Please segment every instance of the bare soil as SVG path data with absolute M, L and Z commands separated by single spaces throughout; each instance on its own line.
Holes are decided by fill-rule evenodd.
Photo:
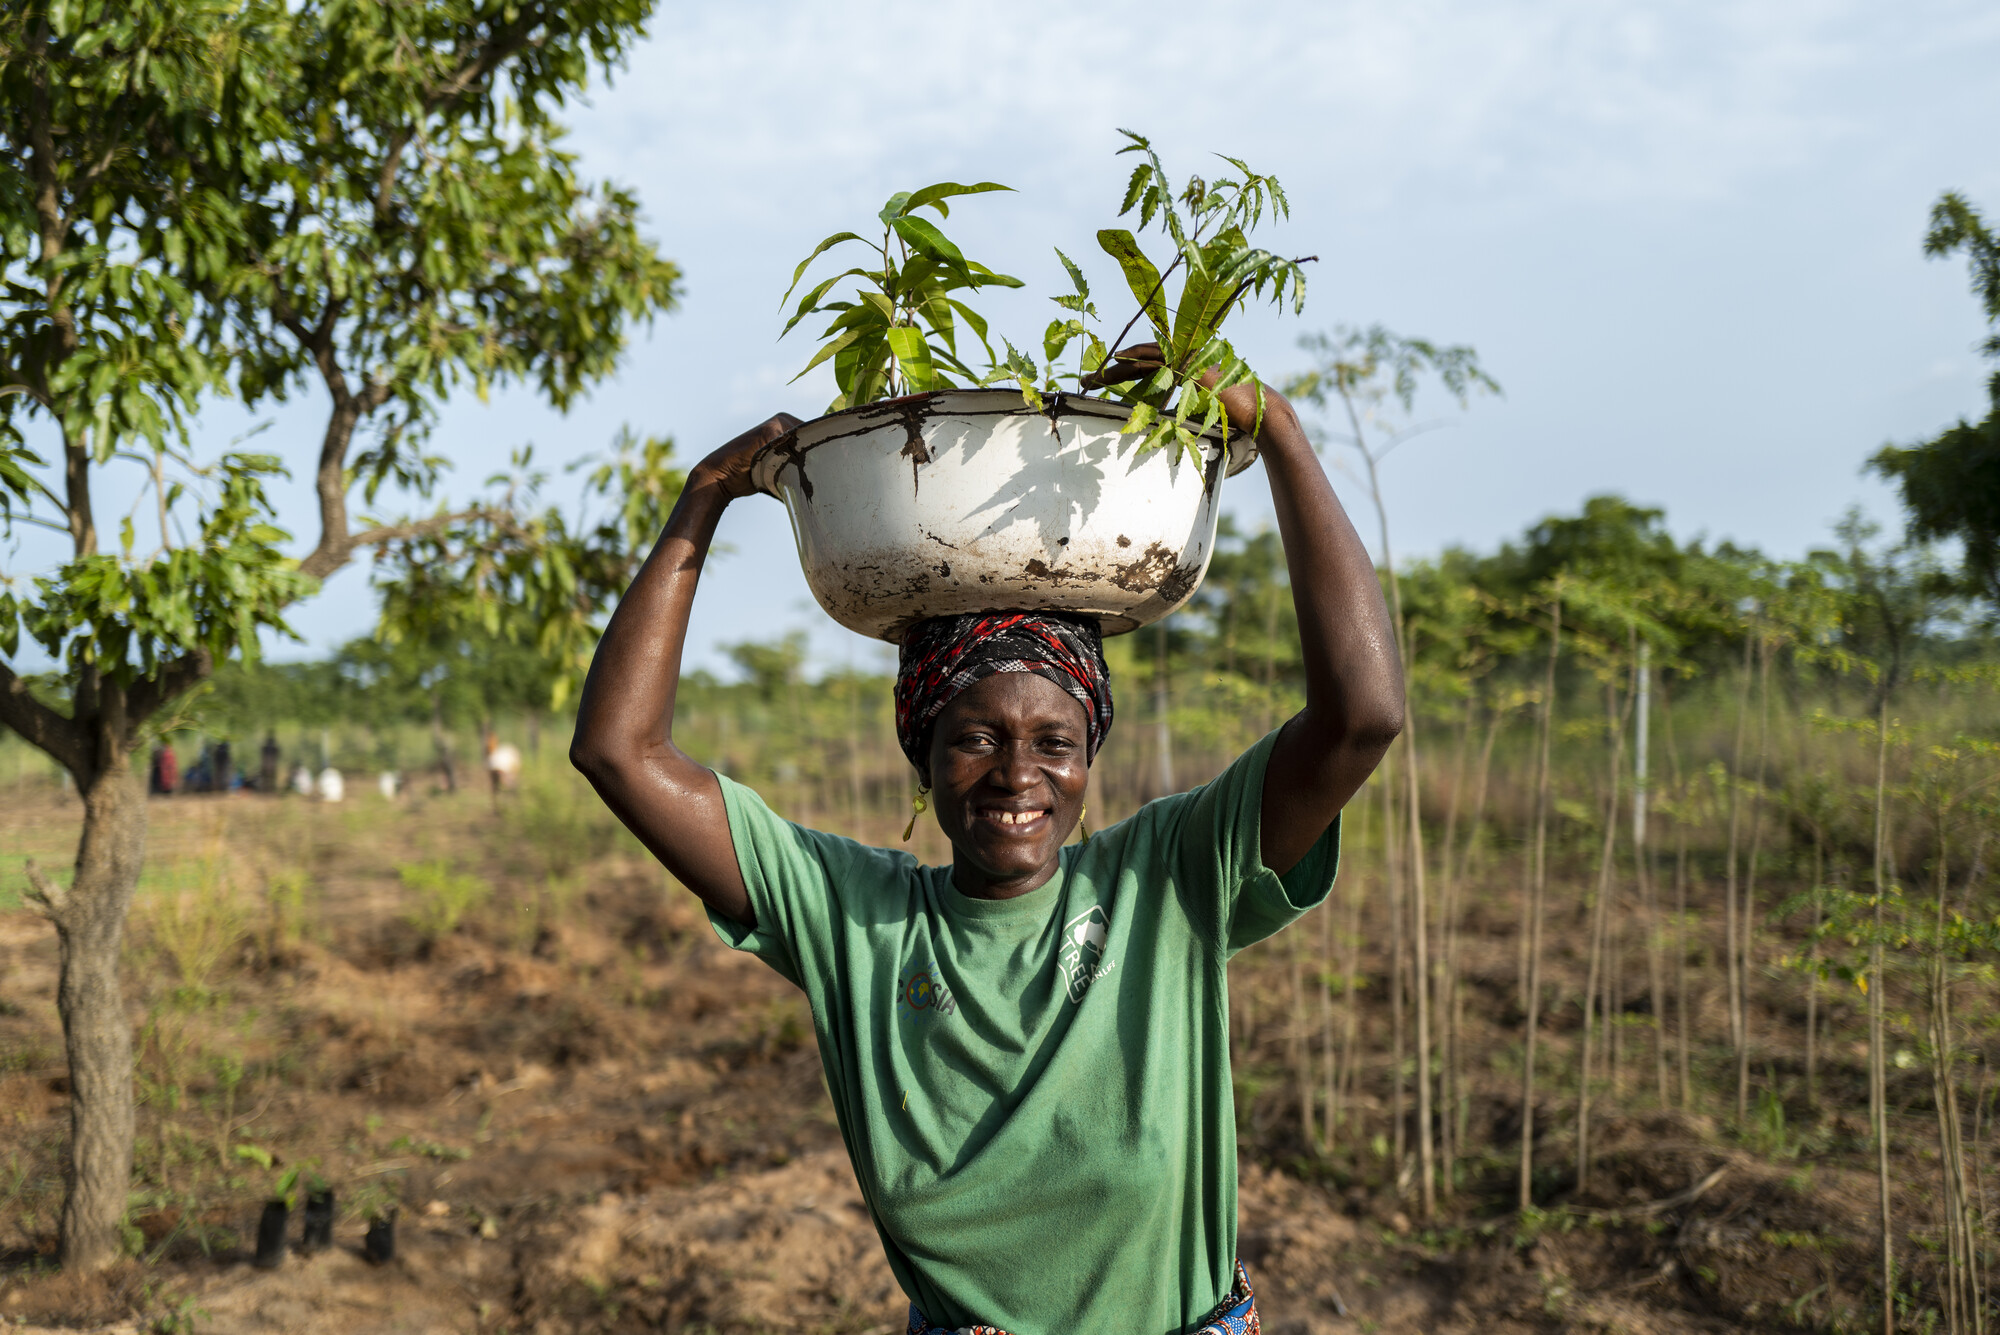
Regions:
M 246 795 L 154 801 L 149 879 L 134 910 L 126 964 L 143 1097 L 128 1260 L 103 1276 L 69 1277 L 52 1267 L 67 1092 L 56 1017 L 54 933 L 26 909 L 0 908 L 0 1328 L 291 1333 L 809 1330 L 896 1335 L 905 1314 L 840 1146 L 801 995 L 754 960 L 721 947 L 692 901 L 561 777 L 547 773 L 494 808 L 485 794 L 356 795 L 340 807 Z M 1542 1219 L 1524 1227 L 1511 1212 L 1512 1163 L 1470 1156 L 1459 1193 L 1425 1226 L 1376 1146 L 1317 1156 L 1305 1150 L 1287 1076 L 1290 950 L 1282 939 L 1241 959 L 1242 1250 L 1272 1332 L 1746 1331 L 1866 1323 L 1874 1201 L 1856 1126 L 1822 1118 L 1819 1157 L 1753 1155 L 1701 1118 L 1628 1101 L 1598 1126 L 1601 1155 L 1587 1191 L 1557 1180 Z M 249 1264 L 260 1207 L 288 1165 L 319 1173 L 339 1194 L 334 1247 L 263 1271 Z M 1515 949 L 1499 899 L 1467 951 L 1472 1000 L 1467 1033 L 1483 1055 L 1508 1043 Z M 77 812 L 51 790 L 20 787 L 0 800 L 0 850 L 64 864 Z M 412 925 L 436 899 L 425 866 L 488 887 L 449 931 Z M 1474 1142 L 1503 1145 L 1520 1112 L 1497 1073 L 1474 1088 Z M 367 1216 L 395 1212 L 398 1251 L 386 1265 L 362 1257 Z M 1386 1047 L 1380 984 L 1361 993 L 1366 1041 Z M 1911 1209 L 1922 1215 L 1926 1169 L 1910 1161 Z M 1568 1147 L 1552 1138 L 1544 1154 L 1559 1169 Z

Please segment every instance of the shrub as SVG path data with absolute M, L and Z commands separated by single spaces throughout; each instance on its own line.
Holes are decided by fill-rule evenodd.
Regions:
M 405 920 L 428 939 L 434 939 L 454 932 L 467 914 L 485 901 L 492 893 L 491 885 L 478 875 L 454 873 L 446 860 L 399 865 L 398 874 L 405 890 L 414 897 L 414 902 L 405 913 Z

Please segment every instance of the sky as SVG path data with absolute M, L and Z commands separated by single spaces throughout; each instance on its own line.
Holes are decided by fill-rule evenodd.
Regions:
M 1121 126 L 1150 135 L 1176 177 L 1231 153 L 1284 181 L 1293 216 L 1260 239 L 1277 251 L 1317 255 L 1303 317 L 1255 307 L 1231 327 L 1235 345 L 1270 382 L 1303 368 L 1302 333 L 1379 322 L 1401 333 L 1472 345 L 1504 396 L 1419 404 L 1416 436 L 1385 464 L 1385 493 L 1399 561 L 1457 544 L 1486 549 L 1601 492 L 1664 508 L 1672 531 L 1801 555 L 1853 504 L 1894 528 L 1895 497 L 1861 468 L 1882 443 L 1914 441 L 1984 407 L 1983 325 L 1961 261 L 1926 261 L 1921 246 L 1931 202 L 1953 188 L 2000 214 L 2000 159 L 1989 148 L 2000 100 L 2000 8 L 1981 3 L 1587 3 L 1583 0 L 1296 4 L 810 3 L 740 0 L 730 5 L 663 6 L 631 60 L 568 113 L 584 171 L 636 190 L 650 234 L 686 274 L 681 306 L 636 338 L 621 371 L 563 417 L 519 391 L 448 405 L 435 441 L 467 491 L 526 442 L 547 462 L 601 451 L 621 425 L 673 437 L 686 463 L 778 410 L 814 417 L 834 393 L 822 373 L 789 383 L 813 351 L 804 326 L 781 343 L 779 301 L 794 266 L 824 234 L 864 226 L 890 193 L 940 180 L 1000 180 L 1016 190 L 963 201 L 947 228 L 969 255 L 1028 283 L 981 305 L 1017 343 L 1036 336 L 1064 285 L 1053 246 L 1083 260 L 1114 215 L 1131 159 L 1115 157 Z M 694 663 L 721 669 L 721 644 L 807 629 L 818 665 L 879 664 L 884 648 L 839 629 L 810 603 L 780 505 L 754 496 L 726 514 L 690 632 Z M 319 654 L 373 625 L 365 568 L 332 580 L 284 656 Z M 260 441 L 307 474 L 324 409 L 308 397 L 277 415 Z M 1270 514 L 1260 469 L 1230 481 L 1224 503 L 1252 528 Z M 1358 482 L 1339 472 L 1334 482 L 1372 545 L 1376 519 Z M 203 422 L 217 451 L 247 423 L 223 409 Z M 284 492 L 302 538 L 311 524 L 303 483 Z M 1108 264 L 1088 265 L 1104 298 L 1115 288 Z

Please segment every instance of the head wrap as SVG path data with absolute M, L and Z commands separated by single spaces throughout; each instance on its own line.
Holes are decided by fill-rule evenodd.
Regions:
M 1053 682 L 1083 705 L 1087 719 L 1086 760 L 1093 759 L 1113 720 L 1113 703 L 1100 632 L 1095 620 L 1052 614 L 1007 612 L 968 614 L 928 619 L 911 628 L 902 642 L 895 691 L 897 738 L 907 757 L 921 770 L 927 766 L 927 740 L 932 724 L 955 697 L 984 677 L 1001 672 L 1031 672 Z

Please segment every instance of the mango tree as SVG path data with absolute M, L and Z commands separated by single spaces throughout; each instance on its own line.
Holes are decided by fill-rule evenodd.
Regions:
M 260 635 L 285 632 L 287 610 L 362 552 L 485 526 L 509 536 L 513 560 L 533 566 L 541 525 L 509 523 L 493 504 L 401 517 L 373 513 L 378 501 L 429 502 L 445 462 L 423 449 L 439 407 L 454 390 L 524 382 L 559 409 L 613 368 L 630 326 L 672 306 L 678 272 L 640 235 L 633 196 L 582 180 L 552 113 L 642 34 L 650 0 L 576 0 L 496 6 L 472 0 L 23 0 L 0 24 L 0 310 L 0 525 L 52 531 L 40 570 L 0 576 L 0 718 L 73 775 L 84 811 L 69 884 L 32 870 L 30 897 L 57 930 L 72 1112 L 59 1252 L 65 1266 L 90 1271 L 118 1256 L 134 1126 L 131 1038 L 117 967 L 125 917 L 144 860 L 147 814 L 133 759 L 150 719 L 232 657 L 254 656 Z M 291 557 L 267 483 L 282 467 L 271 455 L 202 447 L 199 409 L 227 396 L 252 406 L 311 388 L 328 404 L 313 467 L 316 532 L 304 557 Z M 58 690 L 30 691 L 23 638 L 60 666 Z M 97 498 L 108 491 L 136 503 L 107 522 Z

